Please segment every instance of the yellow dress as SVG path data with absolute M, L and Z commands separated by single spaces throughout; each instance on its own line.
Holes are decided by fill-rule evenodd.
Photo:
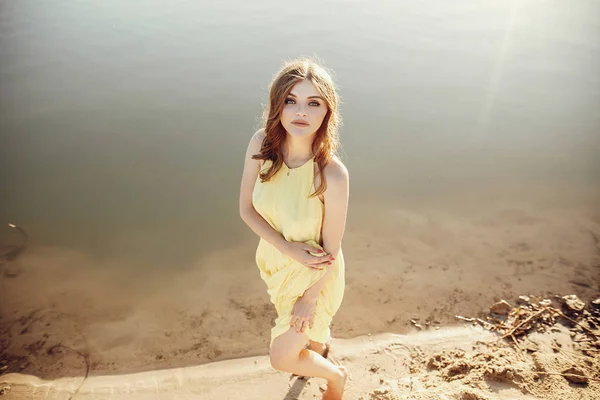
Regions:
M 308 197 L 315 191 L 314 182 L 314 156 L 301 166 L 289 169 L 284 162 L 279 171 L 268 181 L 263 183 L 257 178 L 253 194 L 253 206 L 262 217 L 289 242 L 303 242 L 312 246 L 322 249 L 321 231 L 324 217 L 324 206 L 318 196 Z M 289 330 L 294 305 L 299 297 L 325 274 L 326 269 L 318 270 L 312 269 L 285 255 L 267 241 L 261 238 L 256 253 L 256 261 L 261 277 L 265 281 L 270 300 L 275 306 L 278 316 L 271 331 L 271 346 L 274 339 Z M 342 301 L 345 285 L 345 267 L 341 248 L 334 262 L 328 268 L 334 269 L 323 286 L 316 303 L 313 327 L 304 331 L 312 341 L 324 343 L 330 339 L 330 324 Z M 260 170 L 265 171 L 272 164 L 268 159 Z

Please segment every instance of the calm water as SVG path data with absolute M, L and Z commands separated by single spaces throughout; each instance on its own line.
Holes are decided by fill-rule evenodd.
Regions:
M 316 53 L 333 71 L 343 100 L 343 157 L 352 175 L 351 205 L 391 204 L 398 195 L 412 198 L 439 196 L 461 189 L 477 190 L 483 182 L 529 180 L 559 187 L 561 182 L 576 181 L 598 186 L 600 169 L 600 3 L 593 1 L 452 1 L 314 1 L 296 4 L 274 1 L 47 1 L 1 1 L 0 6 L 0 168 L 2 179 L 0 221 L 17 223 L 28 231 L 34 244 L 63 246 L 103 258 L 127 256 L 133 265 L 184 265 L 204 253 L 257 239 L 238 217 L 237 204 L 243 157 L 248 140 L 258 125 L 269 82 L 283 59 Z M 368 222 L 367 215 L 351 214 L 349 229 Z

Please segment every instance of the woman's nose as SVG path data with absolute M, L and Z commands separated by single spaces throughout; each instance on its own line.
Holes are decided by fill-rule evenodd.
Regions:
M 297 109 L 296 113 L 298 116 L 302 115 L 306 115 L 306 112 L 304 106 L 300 105 L 299 105 Z

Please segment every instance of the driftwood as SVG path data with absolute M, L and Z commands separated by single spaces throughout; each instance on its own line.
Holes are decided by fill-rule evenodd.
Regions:
M 533 330 L 543 331 L 555 325 L 560 317 L 572 324 L 571 331 L 572 340 L 580 345 L 582 354 L 593 357 L 600 355 L 600 331 L 596 328 L 600 327 L 600 299 L 594 300 L 587 305 L 587 309 L 581 307 L 582 302 L 574 295 L 556 297 L 563 305 L 563 310 L 552 306 L 552 300 L 548 299 L 533 301 L 527 296 L 520 296 L 518 303 L 526 303 L 513 308 L 506 313 L 506 306 L 501 312 L 506 315 L 495 314 L 493 306 L 487 319 L 495 323 L 491 323 L 478 318 L 470 318 L 456 315 L 456 319 L 475 324 L 479 324 L 490 331 L 495 331 L 499 333 L 499 338 L 488 342 L 477 342 L 484 345 L 491 346 L 506 338 L 508 346 L 514 346 L 517 357 L 523 361 L 527 360 L 528 351 L 537 351 L 521 345 L 518 335 L 528 340 L 527 334 Z M 556 348 L 556 351 L 560 351 L 575 364 L 580 364 L 580 370 L 556 372 L 535 371 L 536 374 L 561 376 L 574 383 L 600 382 L 600 380 L 593 371 L 584 372 L 590 368 L 573 360 L 565 350 Z M 578 302 L 577 307 L 567 300 L 574 300 Z
M 529 322 L 533 320 L 537 317 L 539 316 L 546 311 L 548 311 L 548 307 L 544 307 L 543 309 L 530 316 L 524 321 L 510 330 L 510 331 L 502 336 L 501 339 L 503 339 L 514 335 L 515 332 L 524 325 Z
M 572 331 L 578 331 L 596 341 L 593 346 L 598 347 L 600 331 L 587 328 L 600 326 L 600 307 L 596 304 L 599 300 L 590 303 L 587 310 L 576 310 L 569 308 L 567 303 L 563 306 L 564 312 L 553 306 L 551 299 L 544 299 L 537 302 L 533 301 L 527 296 L 519 296 L 520 302 L 525 304 L 511 309 L 504 320 L 499 320 L 497 315 L 491 312 L 487 319 L 493 323 L 477 318 L 472 318 L 456 315 L 457 319 L 479 325 L 488 330 L 498 332 L 501 336 L 492 342 L 497 342 L 503 339 L 508 339 L 521 353 L 525 354 L 519 345 L 518 336 L 525 336 L 533 329 L 543 330 L 552 326 L 557 322 L 557 317 L 561 317 L 573 324 Z M 577 298 L 573 295 L 556 298 L 562 301 L 568 297 Z

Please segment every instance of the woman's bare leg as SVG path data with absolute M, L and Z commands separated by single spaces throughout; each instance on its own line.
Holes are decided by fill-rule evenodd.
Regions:
M 318 353 L 325 358 L 326 354 L 325 353 L 327 349 L 328 343 L 322 343 L 313 341 L 309 339 L 309 349 Z
M 319 354 L 324 358 L 327 359 L 329 354 L 330 349 L 329 348 L 329 342 L 325 344 L 325 343 L 316 342 L 309 339 L 308 348 L 310 350 L 315 352 Z M 299 380 L 300 379 L 306 379 L 306 377 L 294 374 L 294 376 L 297 376 Z
M 323 399 L 334 400 L 342 399 L 343 391 L 347 375 L 347 370 L 343 367 L 339 367 L 333 364 L 314 351 L 309 350 L 304 348 L 308 339 L 305 333 L 296 332 L 296 328 L 292 327 L 285 333 L 277 337 L 273 342 L 270 352 L 270 356 L 271 364 L 275 369 L 296 374 L 297 375 L 323 378 L 327 380 L 328 384 L 327 390 L 324 395 Z

